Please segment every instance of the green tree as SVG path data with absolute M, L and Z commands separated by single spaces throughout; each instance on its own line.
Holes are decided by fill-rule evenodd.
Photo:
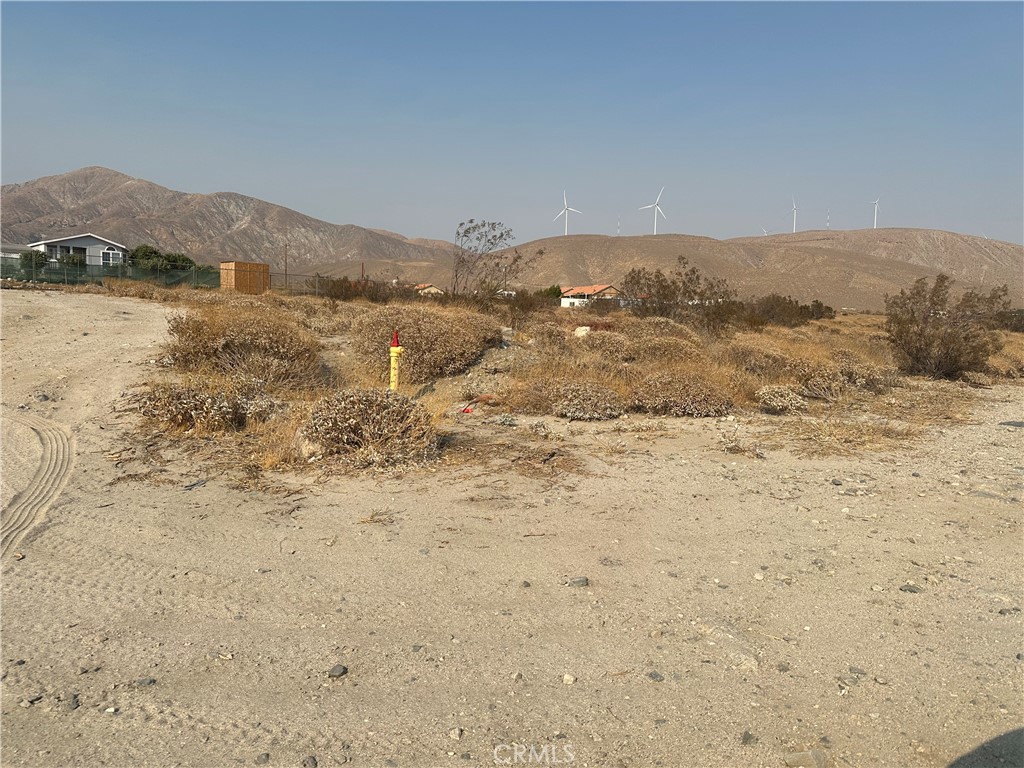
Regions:
M 30 250 L 21 253 L 19 258 L 22 272 L 29 274 L 34 274 L 42 271 L 47 267 L 49 260 L 48 256 L 44 251 Z
M 58 263 L 66 267 L 85 267 L 87 264 L 86 255 L 82 253 L 78 253 L 71 251 L 61 252 L 58 258 Z
M 154 246 L 147 244 L 142 244 L 132 249 L 129 254 L 129 264 L 138 268 L 148 270 L 190 269 L 196 266 L 195 261 L 181 253 L 170 252 L 164 253 Z
M 907 372 L 941 378 L 953 377 L 962 372 L 983 370 L 989 357 L 1002 348 L 1002 339 L 995 329 L 1009 310 L 1008 286 L 1004 285 L 994 289 L 986 296 L 973 291 L 966 292 L 955 302 L 951 301 L 950 290 L 954 280 L 941 273 L 930 286 L 927 278 L 918 279 L 909 291 L 901 290 L 899 295 L 885 297 L 886 317 L 885 329 L 890 342 L 903 359 L 903 367 Z

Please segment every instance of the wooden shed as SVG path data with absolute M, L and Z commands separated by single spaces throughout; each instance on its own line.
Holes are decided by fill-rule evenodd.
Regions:
M 270 286 L 270 271 L 269 264 L 236 261 L 220 263 L 220 286 L 222 290 L 233 290 L 240 293 L 257 295 L 267 291 Z

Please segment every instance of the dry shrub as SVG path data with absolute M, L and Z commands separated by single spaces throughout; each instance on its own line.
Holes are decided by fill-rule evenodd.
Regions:
M 983 387 L 987 388 L 992 386 L 992 379 L 986 374 L 974 371 L 965 371 L 960 374 L 959 379 L 970 386 L 977 387 Z
M 876 365 L 861 359 L 852 351 L 843 349 L 836 352 L 834 358 L 840 374 L 849 386 L 877 394 L 884 394 L 900 383 L 900 377 L 898 372 L 895 368 Z
M 738 336 L 726 350 L 727 360 L 736 366 L 750 374 L 767 379 L 776 379 L 786 377 L 790 371 L 793 362 L 792 358 L 784 353 L 776 347 L 758 337 Z
M 761 388 L 755 394 L 755 399 L 763 412 L 775 415 L 787 414 L 805 410 L 807 406 L 806 401 L 789 387 L 777 385 L 770 385 Z
M 791 361 L 789 368 L 797 381 L 801 386 L 801 394 L 806 397 L 831 401 L 838 399 L 847 388 L 846 379 L 837 367 L 812 359 L 802 358 Z
M 688 326 L 673 321 L 667 318 L 656 317 L 638 318 L 627 315 L 619 320 L 619 331 L 634 341 L 647 343 L 654 340 L 679 339 L 686 342 L 692 347 L 700 349 L 704 344 L 700 336 Z
M 702 349 L 683 337 L 670 337 L 655 337 L 642 341 L 634 341 L 631 346 L 631 351 L 635 360 L 655 364 L 673 365 L 682 362 L 704 360 L 704 355 Z
M 211 305 L 173 316 L 169 322 L 170 342 L 168 346 L 168 358 L 174 368 L 188 372 L 214 371 L 246 379 L 256 380 L 268 385 L 297 389 L 322 384 L 324 379 L 319 343 L 307 330 L 299 327 L 293 319 L 275 310 L 267 308 L 259 310 L 243 306 Z
M 634 360 L 636 356 L 633 343 L 623 334 L 612 331 L 593 331 L 580 337 L 573 337 L 572 344 L 578 348 L 599 356 L 607 360 L 613 360 L 621 362 L 628 362 Z
M 373 374 L 383 380 L 388 374 L 390 366 L 388 350 L 394 330 L 398 330 L 404 351 L 401 361 L 403 382 L 419 383 L 464 372 L 479 359 L 486 349 L 498 345 L 502 340 L 501 329 L 492 319 L 473 311 L 409 305 L 390 305 L 371 310 L 353 321 L 351 329 L 353 349 Z
M 569 346 L 565 330 L 551 322 L 529 324 L 523 331 L 523 336 L 525 336 L 528 343 L 542 349 L 564 350 Z
M 731 396 L 712 378 L 695 371 L 683 371 L 675 374 L 657 373 L 646 377 L 635 390 L 633 398 L 633 408 L 642 412 L 660 415 L 701 417 L 722 416 L 728 414 L 734 404 Z
M 258 382 L 251 380 L 234 380 L 223 378 L 194 377 L 179 383 L 163 382 L 156 384 L 139 398 L 138 407 L 143 415 L 175 428 L 194 429 L 203 432 L 219 432 L 241 430 L 253 424 L 265 421 L 281 407 L 281 403 L 262 392 Z
M 572 420 L 587 421 L 605 420 L 619 417 L 625 412 L 627 403 L 618 393 L 608 387 L 589 381 L 579 381 L 555 385 L 551 390 L 550 398 L 552 402 L 551 414 Z
M 340 457 L 356 468 L 393 466 L 429 462 L 438 456 L 440 439 L 426 410 L 407 398 L 390 390 L 346 390 L 324 398 L 316 403 L 302 432 L 303 437 L 313 444 L 305 452 Z

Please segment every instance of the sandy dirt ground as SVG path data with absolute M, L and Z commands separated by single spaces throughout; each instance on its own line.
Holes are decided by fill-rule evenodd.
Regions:
M 546 421 L 565 436 L 558 449 L 581 458 L 579 471 L 522 472 L 510 455 L 396 477 L 282 478 L 288 492 L 245 491 L 207 467 L 183 462 L 161 467 L 160 483 L 132 478 L 139 462 L 123 461 L 134 417 L 124 411 L 123 393 L 147 377 L 166 332 L 166 308 L 154 303 L 89 295 L 2 291 L 3 366 L 2 757 L 3 766 L 313 766 L 478 766 L 511 765 L 646 766 L 785 766 L 787 756 L 808 750 L 831 766 L 945 766 L 987 741 L 1021 727 L 1024 666 L 1021 512 L 1024 489 L 1023 391 L 1003 385 L 979 393 L 973 424 L 937 430 L 897 454 L 810 460 L 780 449 L 761 460 L 724 453 L 720 434 L 745 421 L 675 420 L 658 436 Z

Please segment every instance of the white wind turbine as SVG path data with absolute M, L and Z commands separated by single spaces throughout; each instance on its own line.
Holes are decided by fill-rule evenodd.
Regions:
M 793 216 L 793 227 L 792 232 L 795 234 L 797 225 L 797 213 L 798 209 L 795 202 L 795 196 L 793 199 L 793 206 L 792 210 Z
M 568 236 L 568 216 L 569 212 L 583 213 L 582 212 L 568 206 L 566 192 L 563 190 L 563 200 L 564 206 L 562 210 L 552 221 L 557 221 L 558 217 L 565 216 L 565 235 Z
M 873 228 L 877 230 L 877 219 L 879 199 L 877 199 L 871 203 L 874 207 L 874 215 Z
M 653 209 L 654 217 L 654 234 L 657 235 L 657 219 L 659 212 L 663 218 L 667 220 L 667 218 L 660 208 L 660 199 L 664 191 L 664 187 L 663 186 L 657 197 L 655 203 L 640 208 L 637 210 Z

